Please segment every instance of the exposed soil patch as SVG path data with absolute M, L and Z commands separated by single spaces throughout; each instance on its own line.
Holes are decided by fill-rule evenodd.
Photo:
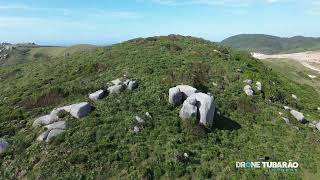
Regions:
M 268 55 L 263 54 L 259 53 L 252 53 L 252 56 L 258 59 L 262 59 L 260 60 L 267 59 L 291 59 L 295 60 L 299 62 L 303 65 L 308 68 L 319 72 L 320 74 L 320 51 L 307 51 L 309 52 L 304 52 L 288 54 L 284 54 Z

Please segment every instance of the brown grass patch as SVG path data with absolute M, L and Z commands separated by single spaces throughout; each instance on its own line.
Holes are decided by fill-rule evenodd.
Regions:
M 64 99 L 64 94 L 60 93 L 62 92 L 55 91 L 51 91 L 51 92 L 44 94 L 39 97 L 35 98 L 28 98 L 22 102 L 22 105 L 25 109 L 30 110 L 37 108 L 44 107 L 46 107 L 54 105 L 61 103 Z

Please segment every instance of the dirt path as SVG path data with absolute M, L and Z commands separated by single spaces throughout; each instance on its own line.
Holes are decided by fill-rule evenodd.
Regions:
M 320 73 L 320 51 L 310 51 L 306 52 L 296 53 L 289 54 L 285 54 L 267 55 L 259 53 L 252 53 L 252 56 L 258 59 L 262 59 L 260 60 L 267 59 L 291 59 L 295 60 L 299 62 L 303 65 L 308 68 L 316 71 Z

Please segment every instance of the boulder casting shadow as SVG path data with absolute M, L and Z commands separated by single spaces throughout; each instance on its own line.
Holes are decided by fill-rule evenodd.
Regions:
M 241 128 L 241 125 L 235 121 L 234 121 L 227 117 L 221 115 L 217 115 L 216 113 L 215 118 L 214 124 L 212 128 L 212 129 L 227 130 L 232 131 L 237 130 Z

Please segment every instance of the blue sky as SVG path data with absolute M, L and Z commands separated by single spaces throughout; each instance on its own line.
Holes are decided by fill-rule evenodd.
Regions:
M 215 41 L 219 41 L 229 36 L 244 33 L 260 33 L 276 35 L 287 37 L 296 35 L 313 36 L 320 37 L 320 0 L 198 0 L 95 0 L 86 1 L 82 0 L 12 0 L 8 1 L 0 0 L 0 41 L 15 42 L 35 42 L 40 44 L 61 45 L 68 45 L 81 43 L 102 44 L 108 44 L 139 37 L 173 34 L 192 35 Z

